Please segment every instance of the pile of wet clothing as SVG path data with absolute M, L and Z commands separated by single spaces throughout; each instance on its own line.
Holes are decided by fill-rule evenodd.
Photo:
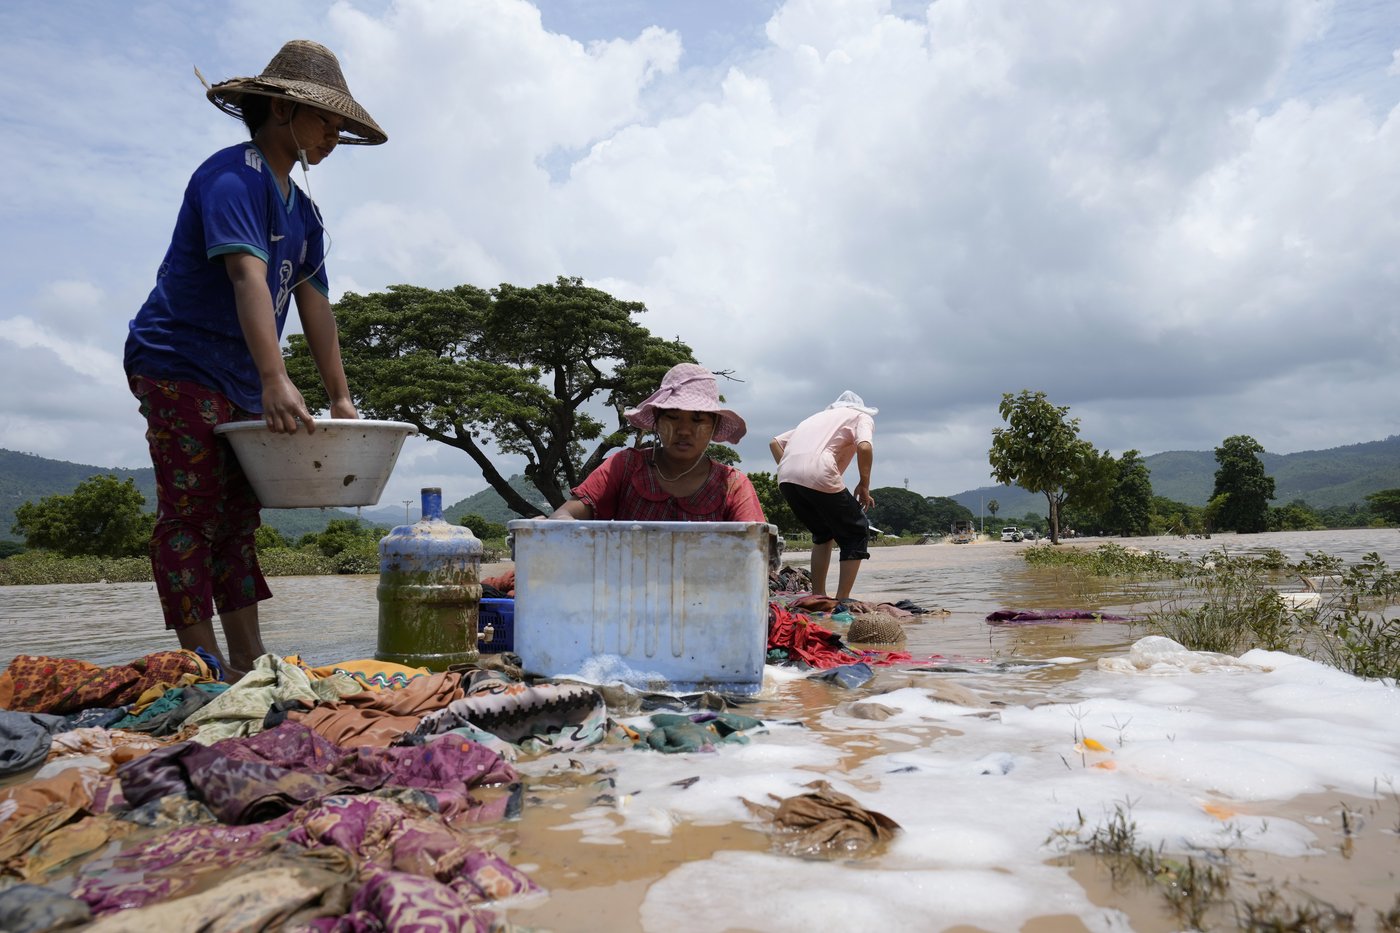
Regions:
M 528 876 L 505 861 L 503 821 L 520 814 L 524 782 L 514 766 L 521 756 L 573 751 L 604 743 L 663 752 L 704 751 L 763 732 L 760 720 L 728 712 L 723 697 L 629 697 L 632 711 L 658 710 L 647 723 L 621 724 L 608 715 L 607 688 L 566 681 L 526 681 L 513 655 L 483 656 L 481 663 L 439 673 L 374 660 L 311 668 L 296 657 L 265 656 L 237 684 L 220 684 L 208 663 L 194 652 L 170 650 L 107 668 L 73 659 L 20 655 L 0 677 L 0 810 L 0 929 L 27 933 L 90 924 L 99 930 L 206 929 L 281 929 L 327 931 L 503 929 L 499 909 L 542 892 Z

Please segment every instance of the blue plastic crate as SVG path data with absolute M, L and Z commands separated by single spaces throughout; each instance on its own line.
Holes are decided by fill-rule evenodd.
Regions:
M 514 651 L 514 598 L 481 598 L 479 609 L 479 631 L 484 631 L 488 624 L 493 627 L 493 634 L 490 640 L 479 641 L 479 651 L 483 653 L 498 653 Z

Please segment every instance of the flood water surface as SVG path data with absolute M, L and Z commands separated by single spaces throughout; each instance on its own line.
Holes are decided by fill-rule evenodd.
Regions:
M 761 695 L 735 710 L 765 720 L 765 732 L 709 753 L 667 755 L 612 746 L 519 762 L 530 803 L 511 831 L 508 859 L 530 871 L 550 896 L 509 909 L 509 918 L 525 927 L 560 931 L 883 930 L 1170 930 L 1188 927 L 1151 882 L 1115 882 L 1104 860 L 1081 851 L 1109 826 L 1130 826 L 1133 844 L 1202 860 L 1228 875 L 1231 906 L 1214 907 L 1213 928 L 1232 928 L 1240 903 L 1280 885 L 1355 914 L 1357 929 L 1376 929 L 1400 883 L 1400 696 L 1392 685 L 1364 681 L 1289 655 L 1252 651 L 1233 665 L 1183 655 L 1147 670 L 1119 667 L 1143 633 L 1125 624 L 1090 621 L 995 626 L 984 619 L 994 609 L 1085 609 L 1131 616 L 1144 592 L 1118 581 L 1086 581 L 1024 564 L 1024 544 L 983 543 L 877 548 L 861 573 L 856 595 L 870 601 L 905 599 L 938 610 L 908 625 L 905 649 L 930 670 L 880 668 L 871 684 L 849 692 L 770 665 Z M 0 665 L 19 652 L 77 657 L 108 665 L 170 646 L 150 584 L 0 588 Z M 273 600 L 263 604 L 264 639 L 272 650 L 319 664 L 374 655 L 377 613 L 374 577 L 272 578 Z M 887 850 L 866 860 L 809 861 L 774 852 L 743 802 L 769 803 L 804 792 L 819 778 L 903 827 Z M 1184 539 L 1127 539 L 1120 543 L 1170 554 L 1276 547 L 1294 560 L 1317 551 L 1353 560 L 1372 550 L 1400 565 L 1400 533 L 1378 530 Z

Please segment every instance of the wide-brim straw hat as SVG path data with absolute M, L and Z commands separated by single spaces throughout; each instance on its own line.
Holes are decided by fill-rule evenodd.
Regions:
M 852 408 L 872 416 L 878 414 L 878 408 L 866 406 L 860 396 L 850 390 L 845 390 L 834 402 L 827 406 L 828 410 L 840 408 Z
M 241 118 L 244 98 L 249 95 L 282 98 L 304 103 L 339 115 L 346 120 L 338 138 L 342 144 L 377 145 L 387 141 L 387 135 L 351 94 L 336 57 L 329 48 L 309 40 L 293 40 L 285 43 L 259 76 L 233 78 L 207 87 L 208 99 L 223 111 Z
M 709 370 L 696 364 L 683 363 L 672 367 L 664 377 L 660 388 L 635 408 L 624 411 L 624 416 L 630 424 L 643 430 L 652 430 L 655 426 L 656 415 L 659 410 L 714 412 L 718 417 L 712 440 L 721 443 L 737 442 L 746 434 L 747 428 L 743 419 L 732 410 L 722 406 L 715 377 Z

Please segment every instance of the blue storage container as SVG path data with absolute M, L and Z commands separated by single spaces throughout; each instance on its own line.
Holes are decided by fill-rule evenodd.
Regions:
M 496 653 L 514 651 L 514 598 L 481 598 L 479 610 L 479 631 L 484 632 L 487 625 L 491 625 L 493 629 L 492 638 L 479 641 L 479 650 L 483 653 Z

